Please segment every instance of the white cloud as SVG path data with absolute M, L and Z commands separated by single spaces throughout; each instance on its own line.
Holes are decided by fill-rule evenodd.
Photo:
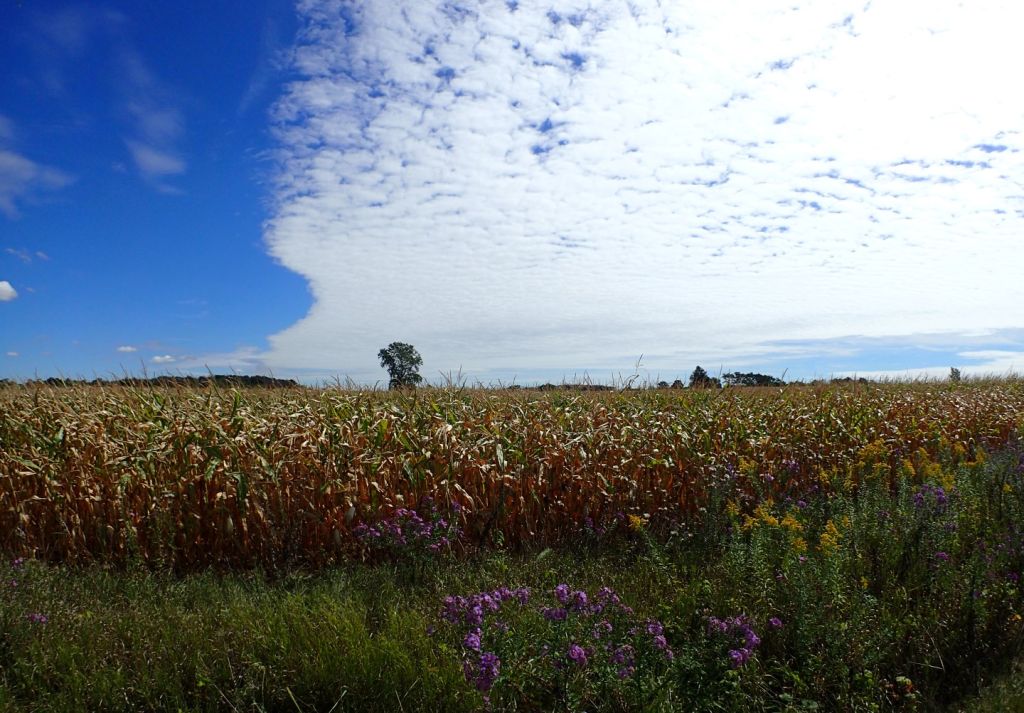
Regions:
M 133 353 L 138 351 L 137 347 L 129 345 L 117 346 L 117 351 L 123 353 Z
M 183 160 L 174 154 L 162 151 L 136 141 L 125 141 L 137 167 L 146 177 L 157 178 L 169 175 L 179 174 L 185 171 L 185 164 Z
M 130 120 L 133 134 L 124 140 L 138 172 L 163 193 L 180 193 L 180 189 L 163 183 L 163 179 L 186 172 L 187 164 L 181 154 L 178 144 L 184 132 L 184 119 L 181 111 L 177 108 L 172 94 L 151 70 L 140 53 L 129 47 L 118 52 L 117 61 L 122 89 L 125 97 L 123 109 Z
M 0 212 L 11 218 L 19 216 L 18 203 L 35 197 L 38 193 L 49 190 L 55 190 L 66 186 L 74 180 L 71 176 L 57 169 L 37 163 L 22 155 L 0 147 Z
M 15 358 L 21 355 L 16 351 L 7 351 L 6 354 L 7 357 Z
M 9 281 L 0 281 L 0 302 L 11 301 L 18 297 L 18 293 L 11 284 Z
M 161 355 L 152 357 L 152 362 L 156 364 L 165 364 L 172 363 L 177 361 L 176 357 L 169 355 Z
M 664 369 L 700 353 L 748 363 L 771 350 L 771 342 L 1021 327 L 1019 236 L 1024 209 L 1024 146 L 1019 127 L 1024 95 L 1006 90 L 1024 51 L 1016 36 L 1024 6 L 998 1 L 885 4 L 824 0 L 793 4 L 745 2 L 727 13 L 720 4 L 520 2 L 514 12 L 506 4 L 348 3 L 304 0 L 302 44 L 295 49 L 296 80 L 276 105 L 280 166 L 266 241 L 272 255 L 308 280 L 316 302 L 307 317 L 273 337 L 264 361 L 272 368 L 332 369 L 370 380 L 379 376 L 375 350 L 396 339 L 416 344 L 425 358 L 425 374 L 464 367 L 469 374 L 507 374 L 528 368 L 585 369 L 628 367 L 641 351 L 649 369 Z

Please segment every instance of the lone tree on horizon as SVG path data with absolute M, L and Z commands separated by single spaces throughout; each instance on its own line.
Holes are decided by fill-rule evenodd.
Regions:
M 410 344 L 399 342 L 392 342 L 386 349 L 382 349 L 377 353 L 382 367 L 388 371 L 390 379 L 389 384 L 390 389 L 413 387 L 422 382 L 422 378 L 417 371 L 422 364 L 422 358 L 416 349 Z
M 702 367 L 698 365 L 690 376 L 689 383 L 689 388 L 721 388 L 721 383 L 718 378 L 709 376 Z

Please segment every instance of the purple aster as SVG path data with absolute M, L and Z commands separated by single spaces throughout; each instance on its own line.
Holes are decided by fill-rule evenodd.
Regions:
M 569 659 L 579 666 L 587 666 L 587 655 L 585 650 L 577 644 L 573 644 L 569 646 L 568 655 Z
M 475 629 L 466 635 L 463 641 L 463 646 L 468 649 L 479 652 L 481 648 L 481 629 Z
M 565 608 L 545 608 L 542 609 L 542 613 L 545 618 L 550 621 L 566 621 L 568 612 Z

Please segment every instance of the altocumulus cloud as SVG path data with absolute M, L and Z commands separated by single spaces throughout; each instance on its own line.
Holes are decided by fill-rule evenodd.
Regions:
M 464 367 L 469 374 L 500 375 L 531 367 L 566 369 L 620 368 L 644 351 L 648 367 L 667 368 L 694 357 L 736 365 L 801 355 L 800 340 L 1018 328 L 1024 253 L 1018 248 L 1024 201 L 1021 125 L 1024 94 L 1007 90 L 1024 57 L 1016 33 L 1024 19 L 1024 6 L 1009 2 L 865 3 L 830 0 L 762 3 L 555 2 L 373 3 L 301 0 L 303 27 L 293 54 L 296 76 L 276 105 L 274 119 L 280 150 L 273 211 L 265 236 L 270 254 L 308 280 L 315 300 L 308 316 L 270 339 L 269 367 L 330 370 L 377 379 L 376 349 L 395 339 L 411 342 L 424 354 L 426 372 Z

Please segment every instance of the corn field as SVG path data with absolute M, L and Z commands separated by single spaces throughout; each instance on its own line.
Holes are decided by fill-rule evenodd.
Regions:
M 833 485 L 838 475 L 848 485 L 866 474 L 912 478 L 930 463 L 966 461 L 1006 442 L 1024 429 L 1024 382 L 984 382 L 857 385 L 709 391 L 550 392 L 431 389 L 394 393 L 302 389 L 246 390 L 15 386 L 0 390 L 0 551 L 68 563 L 138 561 L 169 568 L 321 566 L 360 554 L 353 528 L 432 497 L 436 503 L 455 503 L 465 547 L 499 543 L 509 547 L 550 544 L 578 536 L 584 523 L 632 515 L 652 524 L 698 522 L 720 504 L 722 492 L 751 509 L 760 501 Z

